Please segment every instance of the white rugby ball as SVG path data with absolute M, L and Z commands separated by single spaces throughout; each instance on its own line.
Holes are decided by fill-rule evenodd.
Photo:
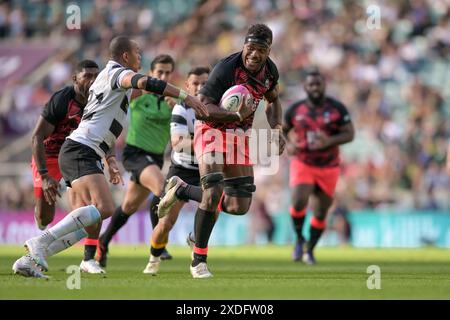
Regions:
M 223 95 L 220 101 L 220 106 L 225 109 L 231 112 L 236 112 L 243 98 L 248 100 L 246 102 L 249 106 L 252 102 L 252 96 L 249 91 L 245 86 L 241 85 L 235 85 L 228 89 Z

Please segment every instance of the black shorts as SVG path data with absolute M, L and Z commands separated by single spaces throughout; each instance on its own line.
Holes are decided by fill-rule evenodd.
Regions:
M 68 139 L 66 139 L 61 148 L 58 160 L 61 173 L 67 186 L 71 188 L 71 183 L 82 176 L 94 174 L 103 174 L 103 165 L 100 156 L 91 148 L 81 143 Z
M 197 170 L 188 169 L 181 166 L 172 164 L 169 169 L 166 179 L 166 184 L 168 179 L 174 176 L 178 176 L 179 177 L 188 184 L 196 186 L 200 186 L 200 178 L 199 171 Z
M 164 158 L 163 154 L 156 154 L 150 153 L 144 150 L 134 146 L 127 144 L 123 151 L 122 162 L 125 169 L 126 170 L 131 173 L 131 180 L 140 185 L 139 179 L 140 175 L 145 168 L 151 165 L 157 165 L 161 169 L 164 163 Z

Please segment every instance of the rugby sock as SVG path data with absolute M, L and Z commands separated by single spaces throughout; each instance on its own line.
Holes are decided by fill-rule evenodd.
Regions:
M 163 252 L 167 244 L 168 243 L 156 243 L 152 240 L 151 239 L 151 244 L 150 253 L 155 257 L 159 257 Z
M 155 195 L 153 195 L 153 197 L 151 201 L 149 209 L 151 223 L 154 230 L 156 226 L 158 224 L 159 220 L 157 213 L 158 205 L 160 201 L 160 198 Z
M 82 239 L 88 236 L 88 235 L 84 228 L 80 229 L 68 234 L 61 238 L 55 240 L 48 246 L 47 251 L 49 257 L 55 255 L 60 252 L 72 246 Z
M 48 246 L 55 240 L 63 237 L 68 234 L 85 227 L 92 225 L 101 221 L 101 217 L 100 213 L 96 207 L 92 205 L 88 205 L 90 206 L 81 207 L 74 210 L 65 217 L 59 222 L 39 237 L 39 241 Z
M 181 200 L 193 200 L 200 203 L 202 200 L 202 188 L 198 186 L 195 186 L 187 184 L 186 186 L 182 186 L 178 188 L 176 192 L 176 196 Z
M 326 221 L 324 220 L 319 220 L 314 215 L 311 219 L 310 226 L 310 238 L 307 244 L 307 249 L 308 251 L 312 251 L 316 245 L 326 227 Z
M 305 240 L 303 236 L 302 231 L 305 219 L 306 213 L 306 208 L 302 210 L 297 210 L 293 207 L 291 207 L 289 211 L 293 222 L 294 229 L 296 233 L 297 237 L 297 242 L 299 243 L 304 241 Z
M 101 236 L 101 241 L 100 241 L 103 246 L 107 247 L 112 238 L 123 225 L 126 224 L 127 220 L 129 219 L 129 215 L 125 214 L 122 209 L 121 206 L 118 206 L 115 211 L 111 218 L 111 221 L 106 230 Z
M 87 238 L 84 242 L 85 245 L 84 250 L 84 261 L 88 261 L 94 259 L 98 243 L 98 239 L 96 237 L 95 239 L 91 238 Z
M 196 214 L 194 224 L 195 236 L 194 257 L 192 264 L 193 267 L 197 266 L 201 262 L 206 262 L 207 257 L 208 243 L 210 236 L 216 220 L 214 211 L 208 211 L 198 208 Z
M 198 265 L 199 263 L 204 262 L 206 263 L 207 259 L 207 257 L 208 247 L 204 248 L 200 248 L 194 245 L 193 252 L 194 259 L 192 262 L 192 266 L 194 267 Z

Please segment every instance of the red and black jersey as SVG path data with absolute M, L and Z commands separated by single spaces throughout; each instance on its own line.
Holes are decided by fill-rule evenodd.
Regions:
M 223 94 L 231 87 L 235 85 L 243 85 L 249 90 L 253 97 L 254 102 L 253 106 L 254 112 L 265 94 L 275 88 L 278 82 L 279 74 L 276 66 L 272 60 L 268 58 L 265 64 L 257 74 L 252 74 L 246 69 L 242 60 L 242 51 L 233 54 L 222 60 L 216 65 L 210 75 L 206 84 L 200 91 L 200 93 L 212 99 L 218 105 Z M 242 122 L 228 123 L 223 123 L 204 121 L 208 126 L 222 130 L 241 128 L 246 131 L 252 127 L 254 113 Z
M 346 107 L 338 101 L 330 97 L 326 97 L 323 103 L 320 107 L 312 106 L 308 100 L 303 100 L 296 102 L 289 107 L 285 114 L 285 125 L 289 130 L 293 129 L 297 138 L 297 150 L 296 157 L 302 162 L 308 165 L 319 167 L 329 167 L 338 166 L 340 162 L 339 151 L 339 147 L 335 146 L 320 150 L 310 150 L 308 146 L 308 139 L 314 139 L 314 132 L 321 131 L 328 135 L 335 135 L 339 133 L 341 127 L 351 122 L 350 116 Z
M 47 158 L 58 157 L 60 149 L 66 138 L 73 130 L 77 128 L 81 120 L 84 108 L 84 106 L 79 104 L 75 99 L 75 91 L 73 86 L 68 86 L 54 93 L 49 101 L 45 106 L 41 114 L 42 117 L 48 122 L 52 124 L 55 128 L 52 134 L 44 140 L 45 153 Z

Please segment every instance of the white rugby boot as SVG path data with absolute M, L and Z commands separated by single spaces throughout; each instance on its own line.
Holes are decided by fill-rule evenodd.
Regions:
M 83 272 L 93 274 L 104 274 L 107 272 L 103 269 L 102 269 L 100 265 L 96 260 L 92 259 L 87 261 L 83 260 L 80 265 L 80 270 Z
M 150 255 L 150 258 L 148 263 L 146 267 L 143 271 L 144 274 L 148 274 L 155 275 L 158 273 L 160 265 L 161 260 L 160 257 L 156 257 L 152 255 Z
M 48 265 L 46 261 L 47 254 L 47 250 L 46 249 L 41 243 L 39 240 L 39 237 L 35 237 L 26 241 L 24 245 L 29 254 L 37 264 L 41 267 L 42 267 L 43 271 L 48 271 Z
M 36 263 L 29 253 L 28 255 L 23 256 L 17 260 L 15 262 L 12 267 L 14 274 L 17 274 L 26 277 L 44 278 L 46 279 L 50 278 L 48 276 L 44 275 L 41 269 Z
M 190 269 L 190 271 L 193 278 L 209 278 L 213 277 L 212 273 L 208 270 L 207 264 L 204 262 L 202 262 L 197 265 L 198 266 L 193 267 L 191 264 Z
M 168 214 L 170 210 L 175 203 L 178 199 L 177 195 L 176 197 L 176 192 L 182 185 L 186 185 L 186 184 L 182 179 L 177 176 L 174 176 L 169 179 L 167 184 L 165 188 L 165 195 L 161 199 L 158 208 L 157 214 L 159 218 L 161 218 Z

